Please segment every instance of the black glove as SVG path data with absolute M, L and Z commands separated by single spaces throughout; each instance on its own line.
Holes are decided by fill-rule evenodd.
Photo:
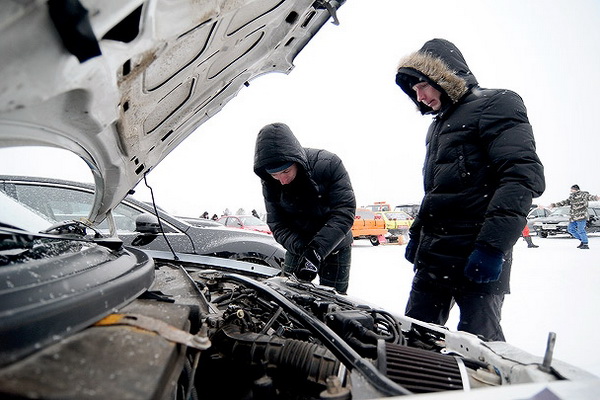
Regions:
M 418 243 L 414 240 L 412 239 L 411 238 L 407 244 L 405 251 L 405 259 L 409 261 L 412 264 L 414 264 L 415 260 L 416 253 L 418 245 Z
M 502 252 L 489 246 L 476 245 L 474 250 L 469 257 L 466 265 L 464 271 L 465 276 L 470 280 L 479 283 L 483 283 L 494 282 L 498 280 L 502 271 L 502 265 L 504 261 L 503 254 Z
M 321 258 L 319 254 L 313 249 L 309 248 L 302 256 L 300 265 L 296 269 L 295 273 L 294 273 L 298 280 L 310 282 L 310 281 L 314 280 L 318 273 L 320 266 L 321 262 Z

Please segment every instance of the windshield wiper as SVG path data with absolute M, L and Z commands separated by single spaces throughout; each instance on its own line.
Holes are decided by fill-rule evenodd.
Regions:
M 94 233 L 94 238 L 99 238 L 103 237 L 102 233 L 95 228 L 90 224 L 77 220 L 66 220 L 57 223 L 51 226 L 47 229 L 40 233 L 47 233 L 76 238 L 87 237 L 87 229 L 91 229 Z
M 64 221 L 38 233 L 30 232 L 18 229 L 0 227 L 0 237 L 4 238 L 8 236 L 12 237 L 13 242 L 16 242 L 27 247 L 26 243 L 32 243 L 37 240 L 41 239 L 45 239 L 65 241 L 65 240 L 92 243 L 114 250 L 120 250 L 123 246 L 122 240 L 117 237 L 105 237 L 96 229 L 80 221 Z M 92 229 L 95 233 L 93 238 L 86 235 L 86 228 Z

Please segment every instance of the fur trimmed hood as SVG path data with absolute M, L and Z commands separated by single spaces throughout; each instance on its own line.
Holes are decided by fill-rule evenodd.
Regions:
M 443 39 L 434 39 L 427 42 L 420 50 L 405 57 L 399 62 L 396 78 L 396 82 L 402 89 L 415 103 L 420 112 L 424 114 L 433 113 L 432 109 L 426 105 L 417 101 L 416 94 L 412 88 L 418 82 L 427 82 L 442 93 L 442 102 L 448 105 L 457 103 L 469 90 L 478 85 L 477 80 L 471 72 L 460 50 L 452 43 Z

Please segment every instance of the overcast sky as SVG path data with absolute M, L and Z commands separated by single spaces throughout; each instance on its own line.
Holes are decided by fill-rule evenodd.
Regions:
M 536 203 L 546 204 L 566 198 L 573 183 L 594 194 L 600 194 L 600 180 L 597 175 L 600 164 L 600 131 L 596 116 L 600 82 L 600 1 L 596 0 L 481 0 L 463 1 L 433 0 L 423 3 L 394 0 L 347 0 L 338 13 L 340 25 L 327 24 L 295 60 L 295 68 L 289 75 L 271 74 L 257 78 L 212 119 L 203 125 L 148 175 L 157 203 L 174 214 L 196 216 L 205 211 L 219 214 L 227 207 L 234 213 L 238 208 L 264 210 L 260 182 L 252 170 L 255 137 L 261 127 L 272 122 L 286 122 L 304 146 L 328 149 L 341 157 L 350 174 L 359 206 L 382 200 L 394 204 L 419 202 L 423 194 L 421 170 L 423 162 L 425 133 L 431 119 L 420 115 L 413 104 L 394 82 L 396 65 L 403 56 L 420 48 L 425 41 L 437 37 L 448 39 L 459 47 L 482 87 L 512 89 L 523 97 L 532 123 L 540 157 L 545 166 L 547 191 Z M 54 157 L 37 164 L 44 170 L 39 173 L 84 180 L 64 157 Z M 15 173 L 14 159 L 0 154 L 0 173 Z M 145 200 L 150 197 L 142 181 L 135 196 Z

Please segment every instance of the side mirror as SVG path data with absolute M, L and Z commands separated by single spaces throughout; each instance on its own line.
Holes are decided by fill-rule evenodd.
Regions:
M 157 234 L 161 232 L 159 223 L 158 218 L 154 215 L 148 213 L 144 213 L 137 216 L 135 222 L 136 226 L 135 230 L 140 233 L 149 234 Z

